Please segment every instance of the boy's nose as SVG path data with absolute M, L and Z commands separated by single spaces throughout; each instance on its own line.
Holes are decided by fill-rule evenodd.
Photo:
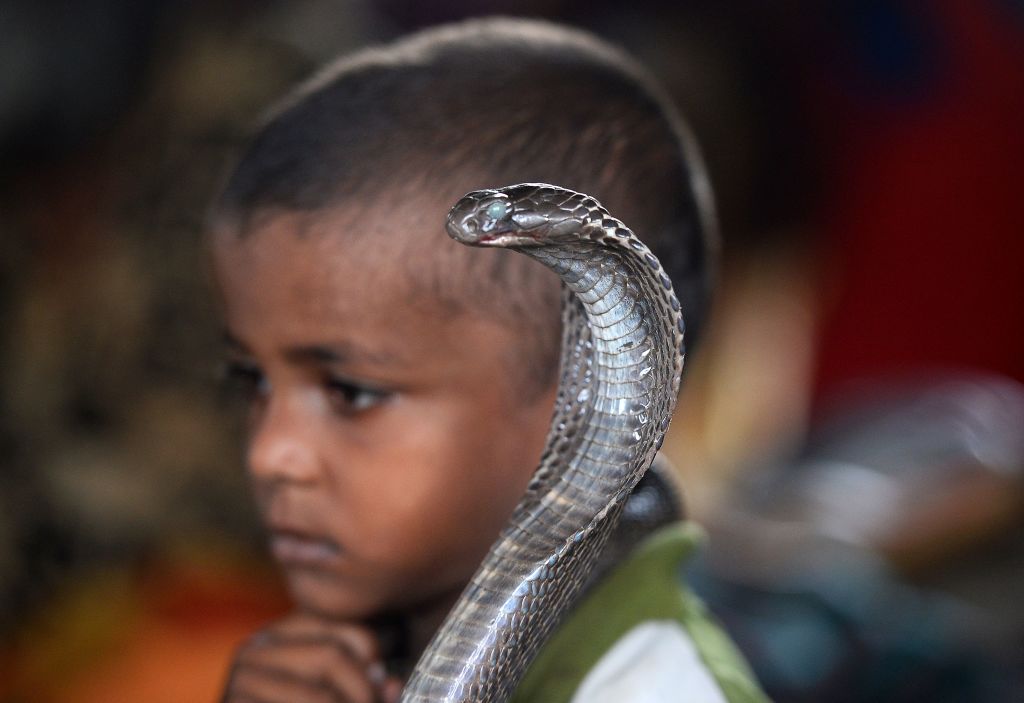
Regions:
M 249 470 L 256 478 L 281 480 L 302 483 L 314 482 L 319 474 L 317 454 L 303 426 L 308 424 L 302 422 L 300 414 L 289 410 L 287 403 L 273 399 L 268 404 L 262 416 L 253 428 L 248 443 L 247 462 Z

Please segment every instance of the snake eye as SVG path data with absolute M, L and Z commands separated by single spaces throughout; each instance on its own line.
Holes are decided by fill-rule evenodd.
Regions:
M 495 201 L 488 205 L 485 212 L 490 219 L 498 220 L 504 217 L 509 212 L 509 207 L 507 203 L 503 201 Z

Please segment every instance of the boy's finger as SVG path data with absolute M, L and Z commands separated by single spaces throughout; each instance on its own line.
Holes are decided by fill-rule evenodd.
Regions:
M 305 644 L 278 644 L 254 648 L 243 653 L 239 658 L 239 671 L 259 671 L 273 675 L 280 679 L 297 681 L 312 687 L 320 687 L 336 693 L 340 700 L 362 703 L 374 703 L 376 688 L 367 665 L 356 661 L 332 646 Z
M 223 699 L 223 703 L 335 703 L 346 700 L 321 685 L 311 684 L 276 671 L 247 668 L 239 668 L 233 675 L 226 694 Z
M 378 640 L 372 631 L 363 626 L 345 623 L 332 623 L 309 615 L 299 614 L 284 619 L 274 624 L 262 632 L 268 640 L 279 642 L 287 641 L 313 643 L 331 643 L 342 648 L 358 660 L 368 664 L 381 658 Z
M 390 676 L 384 683 L 381 688 L 381 700 L 385 703 L 397 703 L 399 699 L 404 686 L 402 682 L 398 679 Z

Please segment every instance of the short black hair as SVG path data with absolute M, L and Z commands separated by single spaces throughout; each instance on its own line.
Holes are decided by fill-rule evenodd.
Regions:
M 691 347 L 702 326 L 709 302 L 717 240 L 705 175 L 692 139 L 668 98 L 637 62 L 588 33 L 534 20 L 490 18 L 424 30 L 383 47 L 367 49 L 337 61 L 305 83 L 272 110 L 239 160 L 213 210 L 218 222 L 231 222 L 243 233 L 253 217 L 280 211 L 314 212 L 339 205 L 394 202 L 396 192 L 440 199 L 449 206 L 466 191 L 521 182 L 547 182 L 590 194 L 633 229 L 661 260 L 682 302 Z M 513 288 L 502 292 L 519 325 L 536 330 L 529 342 L 543 352 L 532 361 L 536 376 L 549 382 L 557 368 L 557 314 L 539 313 L 533 275 L 516 274 L 525 258 L 512 254 L 514 260 L 477 277 Z M 443 237 L 443 210 L 439 210 L 435 230 Z M 549 309 L 557 299 L 546 296 Z

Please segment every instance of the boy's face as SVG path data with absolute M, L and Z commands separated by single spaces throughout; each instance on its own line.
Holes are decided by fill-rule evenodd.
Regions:
M 449 596 L 465 584 L 518 501 L 539 458 L 550 417 L 554 387 L 542 393 L 523 393 L 521 375 L 513 373 L 518 339 L 514 330 L 479 315 L 446 313 L 440 305 L 413 305 L 400 267 L 379 254 L 388 241 L 366 236 L 350 246 L 334 229 L 348 220 L 328 211 L 315 219 L 316 231 L 303 235 L 299 216 L 278 215 L 240 239 L 234 232 L 217 232 L 212 243 L 215 272 L 223 300 L 229 344 L 229 369 L 252 386 L 247 461 L 261 514 L 270 531 L 272 551 L 283 567 L 291 593 L 300 607 L 337 618 L 356 619 Z

